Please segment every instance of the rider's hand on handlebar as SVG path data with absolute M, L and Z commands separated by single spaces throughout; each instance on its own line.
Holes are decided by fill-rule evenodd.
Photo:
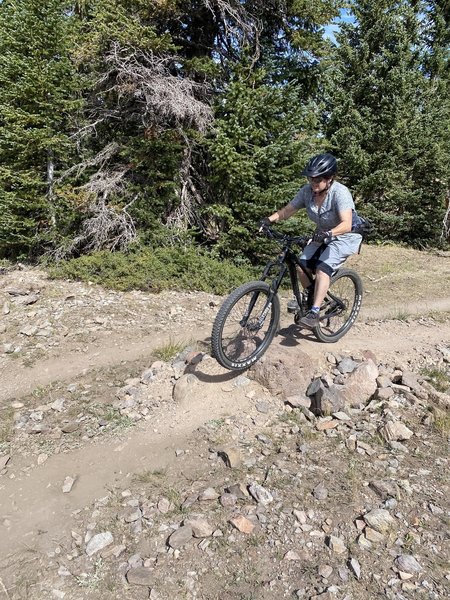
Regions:
M 272 223 L 267 216 L 259 221 L 259 227 L 258 231 L 261 232 L 271 226 L 272 224 Z
M 327 231 L 317 230 L 314 234 L 312 238 L 312 241 L 318 243 L 325 243 L 331 240 L 332 235 L 331 231 Z

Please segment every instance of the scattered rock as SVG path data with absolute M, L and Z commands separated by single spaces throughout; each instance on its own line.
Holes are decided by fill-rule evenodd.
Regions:
M 313 491 L 313 495 L 317 500 L 321 501 L 325 500 L 328 496 L 328 491 L 326 487 L 325 487 L 323 483 L 319 483 L 314 489 Z
M 154 585 L 155 579 L 154 571 L 151 569 L 143 567 L 138 567 L 136 568 L 129 569 L 126 575 L 126 579 L 130 585 L 138 585 L 143 586 L 150 587 Z
M 361 578 L 361 567 L 359 563 L 355 558 L 351 558 L 348 564 L 348 565 L 350 569 L 358 580 Z
M 266 489 L 262 486 L 256 483 L 253 483 L 249 485 L 248 489 L 251 495 L 259 504 L 266 505 L 270 504 L 274 499 L 272 494 Z
M 376 531 L 380 533 L 385 533 L 395 526 L 395 520 L 387 510 L 383 509 L 374 509 L 369 512 L 363 516 L 364 521 L 371 527 Z
M 0 471 L 4 469 L 10 460 L 11 459 L 11 455 L 0 456 Z
M 384 426 L 380 428 L 380 433 L 386 441 L 399 441 L 406 440 L 410 439 L 413 435 L 413 431 L 412 431 L 402 423 L 399 421 L 388 421 Z
M 241 515 L 237 515 L 230 519 L 230 523 L 238 530 L 243 533 L 247 534 L 251 534 L 255 528 L 255 524 L 245 517 Z
M 126 509 L 122 515 L 122 519 L 127 523 L 132 523 L 137 521 L 142 518 L 142 513 L 139 507 L 130 507 Z
M 76 478 L 73 478 L 69 476 L 67 476 L 64 481 L 62 488 L 63 493 L 70 493 L 72 489 L 74 484 L 75 484 Z
M 342 554 L 347 551 L 347 548 L 343 540 L 335 536 L 331 535 L 328 539 L 328 544 L 329 548 L 335 553 L 338 554 Z
M 217 492 L 214 488 L 210 487 L 209 487 L 199 494 L 198 499 L 200 501 L 213 501 L 218 499 L 220 495 Z
M 79 429 L 79 423 L 75 422 L 69 422 L 71 423 L 63 424 L 61 427 L 61 431 L 66 434 L 68 434 L 73 433 Z
M 226 465 L 230 468 L 235 468 L 239 467 L 242 463 L 242 458 L 239 449 L 236 447 L 224 447 L 217 450 L 218 454 L 224 461 Z
M 289 550 L 284 556 L 284 560 L 289 561 L 298 561 L 302 560 L 302 559 L 301 555 L 296 552 L 297 551 Z
M 378 496 L 384 500 L 390 497 L 396 498 L 398 495 L 398 487 L 395 482 L 391 481 L 381 480 L 373 480 L 369 482 L 369 486 Z
M 188 400 L 190 395 L 193 391 L 198 383 L 198 379 L 194 374 L 190 373 L 181 376 L 176 382 L 173 388 L 173 400 L 178 403 L 182 403 Z
M 88 556 L 92 556 L 105 548 L 110 545 L 115 541 L 111 532 L 107 531 L 94 535 L 88 542 L 86 546 L 86 553 Z
M 410 574 L 414 574 L 423 572 L 423 569 L 414 556 L 404 554 L 406 555 L 400 555 L 395 559 L 394 563 L 398 570 Z
M 254 379 L 269 390 L 274 395 L 280 395 L 284 398 L 298 395 L 299 391 L 303 391 L 311 380 L 315 370 L 315 363 L 309 355 L 297 348 L 295 353 L 289 353 L 273 344 L 267 352 L 265 356 L 252 367 L 251 374 Z
M 212 536 L 214 530 L 211 526 L 206 519 L 198 517 L 196 518 L 190 518 L 185 521 L 184 524 L 192 529 L 192 535 L 196 538 L 206 538 Z
M 168 544 L 171 548 L 178 549 L 182 547 L 188 543 L 192 540 L 193 534 L 192 528 L 188 525 L 183 525 L 177 529 L 174 533 L 172 533 L 168 540 Z

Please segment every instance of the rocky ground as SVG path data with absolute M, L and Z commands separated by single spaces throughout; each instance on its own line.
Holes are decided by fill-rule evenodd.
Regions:
M 360 322 L 337 345 L 323 345 L 296 329 L 285 314 L 280 333 L 265 358 L 246 374 L 225 373 L 209 355 L 208 336 L 221 299 L 212 295 L 168 292 L 157 296 L 137 292 L 122 294 L 79 283 L 48 280 L 44 272 L 25 268 L 2 273 L 0 337 L 0 598 L 12 599 L 203 599 L 238 600 L 292 598 L 355 599 L 449 598 L 450 590 L 449 400 L 450 319 L 444 294 L 426 314 L 412 314 L 408 305 L 396 320 L 382 315 L 376 297 L 368 295 Z

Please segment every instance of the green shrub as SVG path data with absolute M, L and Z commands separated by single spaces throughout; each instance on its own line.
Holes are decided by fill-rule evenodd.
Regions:
M 202 291 L 219 294 L 225 294 L 238 285 L 247 280 L 257 278 L 257 274 L 246 267 L 238 267 L 229 261 L 214 259 L 205 252 L 194 248 L 187 249 L 171 247 L 154 250 L 142 250 L 130 253 L 102 251 L 53 265 L 49 269 L 50 276 L 54 278 L 67 278 L 88 281 L 121 291 L 136 289 L 158 292 L 167 289 L 177 290 Z

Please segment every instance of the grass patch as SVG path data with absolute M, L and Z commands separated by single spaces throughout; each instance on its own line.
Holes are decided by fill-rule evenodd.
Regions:
M 422 369 L 421 374 L 429 378 L 430 382 L 437 391 L 443 392 L 447 392 L 450 388 L 450 373 L 447 369 L 440 368 L 434 367 L 436 368 L 428 368 Z
M 75 581 L 80 588 L 91 591 L 99 589 L 105 576 L 105 565 L 101 558 L 94 563 L 94 569 L 90 572 L 85 572 L 75 577 Z
M 412 316 L 412 314 L 406 311 L 403 311 L 401 310 L 393 316 L 394 321 L 395 320 L 404 321 L 404 322 L 411 318 Z
M 178 290 L 203 291 L 222 295 L 246 281 L 256 277 L 249 267 L 236 266 L 231 261 L 214 259 L 205 251 L 195 248 L 170 247 L 153 250 L 146 249 L 128 253 L 103 251 L 51 265 L 48 270 L 51 278 L 65 278 L 92 282 L 108 288 L 124 291 L 138 289 L 157 293 L 165 289 Z
M 0 449 L 7 446 L 11 439 L 13 432 L 13 426 L 14 408 L 9 407 L 0 411 Z
M 188 344 L 181 342 L 170 341 L 162 347 L 156 349 L 153 353 L 155 357 L 165 362 L 168 362 L 177 356 Z
M 104 419 L 115 428 L 126 429 L 134 426 L 135 422 L 129 417 L 125 415 L 122 415 L 118 409 L 112 408 L 106 412 L 103 416 Z
M 149 470 L 139 473 L 133 475 L 133 481 L 137 483 L 144 484 L 151 484 L 160 483 L 163 478 L 165 477 L 166 473 L 166 469 L 159 469 L 153 471 Z
M 434 425 L 436 429 L 442 437 L 446 438 L 450 437 L 450 415 L 439 410 L 434 410 Z

